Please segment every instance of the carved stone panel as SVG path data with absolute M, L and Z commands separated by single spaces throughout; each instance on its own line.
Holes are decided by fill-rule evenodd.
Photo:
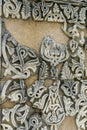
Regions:
M 59 1 L 61 0 L 32 0 L 34 1 L 28 0 L 1 0 L 0 3 L 0 119 L 0 124 L 1 130 L 59 130 L 65 118 L 69 117 L 75 117 L 76 127 L 77 125 L 77 130 L 87 130 L 87 64 L 86 60 L 87 52 L 87 37 L 86 33 L 87 19 L 87 0 L 68 0 L 70 1 L 65 0 Z M 61 43 L 61 42 L 56 40 L 52 37 L 48 35 L 42 38 L 38 51 L 34 47 L 33 49 L 29 46 L 23 45 L 16 40 L 8 30 L 5 24 L 5 19 L 11 19 L 16 19 L 29 20 L 33 22 L 52 22 L 53 24 L 60 23 L 61 25 L 61 29 L 68 39 L 66 44 Z M 5 107 L 4 104 L 8 103 L 10 101 L 11 107 Z M 33 76 L 35 76 L 35 80 L 33 82 L 29 81 Z

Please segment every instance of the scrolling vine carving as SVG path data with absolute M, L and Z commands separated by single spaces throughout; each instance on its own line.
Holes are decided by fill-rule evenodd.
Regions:
M 10 80 L 5 80 L 0 82 L 0 103 L 1 105 L 8 100 L 17 103 L 11 108 L 2 108 L 0 113 L 2 119 L 1 126 L 3 130 L 39 130 L 37 129 L 44 130 L 57 130 L 66 116 L 76 116 L 76 122 L 78 130 L 87 130 L 87 78 L 86 80 L 87 74 L 87 66 L 85 63 L 87 47 L 86 42 L 86 37 L 84 33 L 84 29 L 86 28 L 87 14 L 87 0 L 78 0 L 77 2 L 74 0 L 70 0 L 68 3 L 67 0 L 47 0 L 35 1 L 21 0 L 23 1 L 17 0 L 5 0 L 0 2 L 0 13 L 2 17 L 10 18 L 16 18 L 27 19 L 31 18 L 36 21 L 40 21 L 57 22 L 63 23 L 63 30 L 65 34 L 69 37 L 69 41 L 66 45 L 59 43 L 49 36 L 44 37 L 42 40 L 40 49 L 39 54 L 33 49 L 19 44 L 12 36 L 5 27 L 4 23 L 0 19 L 0 28 L 2 32 L 0 34 L 1 38 L 0 47 L 1 52 L 0 59 L 1 68 L 0 73 L 2 70 L 2 76 L 5 77 L 10 76 Z M 25 80 L 37 73 L 37 79 L 34 83 L 27 87 Z M 51 80 L 51 82 L 47 87 L 46 82 L 46 81 Z M 59 69 L 58 67 L 61 63 L 61 68 Z

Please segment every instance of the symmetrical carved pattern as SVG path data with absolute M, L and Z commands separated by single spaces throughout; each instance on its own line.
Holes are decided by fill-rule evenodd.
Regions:
M 36 21 L 43 21 L 64 23 L 62 28 L 64 32 L 69 38 L 68 43 L 65 45 L 55 41 L 54 39 L 49 36 L 44 37 L 42 41 L 39 53 L 38 54 L 35 50 L 20 44 L 15 40 L 5 27 L 2 19 L 0 19 L 0 78 L 3 79 L 4 76 L 5 80 L 0 81 L 0 103 L 1 105 L 6 102 L 9 101 L 16 104 L 11 108 L 2 108 L 0 111 L 1 119 L 0 125 L 2 130 L 57 130 L 66 116 L 76 116 L 76 123 L 78 130 L 86 130 L 87 128 L 87 68 L 86 61 L 85 63 L 87 52 L 86 37 L 84 31 L 86 27 L 87 17 L 87 0 L 71 0 L 69 1 L 65 0 L 59 1 L 61 0 L 42 0 L 36 1 L 22 0 L 0 0 L 0 16 L 8 18 L 16 18 L 27 19 L 31 18 Z M 30 78 L 32 75 L 36 75 L 37 78 L 31 85 L 27 86 L 26 79 Z M 9 80 L 6 79 L 9 78 Z
M 70 0 L 70 2 L 66 0 L 61 0 L 63 1 L 57 0 L 39 0 L 39 2 L 35 1 L 27 0 L 3 0 L 3 3 L 2 0 L 1 0 L 0 5 L 2 4 L 2 9 L 1 7 L 0 13 L 1 15 L 7 18 L 11 17 L 12 18 L 17 18 L 28 19 L 30 18 L 35 20 L 36 21 L 43 21 L 56 22 L 63 23 L 64 25 L 63 30 L 68 36 L 73 37 L 77 37 L 79 36 L 78 32 L 78 28 L 82 29 L 83 28 L 87 18 L 86 19 L 87 5 L 87 0 L 80 0 L 76 1 L 74 0 Z M 72 25 L 68 27 L 68 24 Z

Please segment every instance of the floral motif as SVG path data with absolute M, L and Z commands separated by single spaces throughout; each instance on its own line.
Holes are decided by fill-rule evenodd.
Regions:
M 37 66 L 39 66 L 39 61 L 38 57 L 36 53 L 33 49 L 29 48 L 28 47 L 19 45 L 11 35 L 6 31 L 7 32 L 2 32 L 4 33 L 2 37 L 3 37 L 2 40 L 2 56 L 4 59 L 4 61 L 2 61 L 2 65 L 4 69 L 5 67 L 5 71 L 3 73 L 4 76 L 11 75 L 13 79 L 18 79 L 18 78 L 22 79 L 26 79 L 26 78 L 30 77 L 32 71 L 33 72 L 35 73 L 37 69 Z M 9 54 L 9 57 L 6 55 Z M 13 77 L 12 75 L 13 73 Z
M 87 78 L 86 80 L 87 74 L 87 65 L 85 64 L 86 56 L 86 36 L 84 30 L 86 26 L 87 0 L 77 0 L 79 1 L 71 0 L 64 0 L 60 1 L 50 0 L 52 1 L 46 0 L 35 1 L 21 0 L 23 1 L 17 0 L 4 0 L 2 3 L 2 0 L 0 2 L 0 15 L 7 18 L 11 17 L 12 18 L 28 19 L 30 18 L 36 21 L 58 22 L 63 24 L 62 28 L 64 32 L 69 39 L 66 45 L 60 43 L 55 41 L 54 39 L 49 36 L 44 37 L 41 43 L 40 52 L 37 53 L 34 49 L 21 45 L 16 41 L 8 31 L 5 26 L 2 19 L 0 19 L 0 78 L 2 79 L 0 82 L 0 103 L 1 105 L 10 99 L 10 102 L 17 103 L 11 108 L 4 108 L 0 109 L 1 120 L 0 124 L 3 130 L 47 130 L 57 130 L 66 116 L 76 116 L 76 122 L 78 130 L 87 130 Z M 31 85 L 27 86 L 26 79 L 30 78 L 33 74 L 37 75 L 37 79 Z M 8 80 L 3 80 L 3 76 L 5 78 L 11 78 Z
M 63 47 L 65 46 L 63 45 L 59 43 L 58 43 L 52 39 L 52 38 L 48 36 L 49 37 L 45 37 L 42 42 L 41 47 L 41 53 L 42 57 L 45 61 L 50 62 L 51 65 L 54 66 L 55 66 L 62 62 L 67 60 L 69 56 L 69 54 L 66 48 L 67 47 Z

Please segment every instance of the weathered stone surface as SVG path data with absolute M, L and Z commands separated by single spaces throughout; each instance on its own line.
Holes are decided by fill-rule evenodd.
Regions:
M 77 2 L 74 0 L 70 0 L 69 3 L 66 1 L 45 0 L 37 1 L 32 2 L 27 0 L 19 1 L 21 0 L 4 0 L 1 7 L 2 9 L 2 16 L 8 18 L 27 19 L 31 18 L 32 20 L 39 21 L 57 22 L 64 24 L 62 29 L 65 34 L 69 39 L 67 43 L 65 44 L 53 39 L 51 36 L 47 36 L 43 37 L 38 50 L 32 49 L 28 46 L 23 45 L 16 41 L 16 40 L 12 35 L 7 29 L 4 24 L 2 19 L 0 19 L 0 74 L 1 78 L 0 85 L 0 101 L 1 107 L 0 111 L 1 119 L 0 125 L 2 130 L 36 130 L 40 129 L 41 130 L 58 130 L 60 126 L 63 121 L 67 116 L 76 117 L 76 124 L 78 130 L 86 130 L 87 128 L 87 78 L 87 67 L 85 63 L 86 59 L 86 51 L 87 47 L 86 42 L 87 37 L 85 33 L 86 24 L 87 16 L 86 18 L 87 6 L 86 8 L 87 0 L 78 0 Z M 33 75 L 37 77 L 31 85 L 27 85 L 26 81 L 33 76 Z M 4 108 L 4 103 L 9 102 L 16 104 L 8 108 Z M 45 83 L 49 82 L 49 84 Z

